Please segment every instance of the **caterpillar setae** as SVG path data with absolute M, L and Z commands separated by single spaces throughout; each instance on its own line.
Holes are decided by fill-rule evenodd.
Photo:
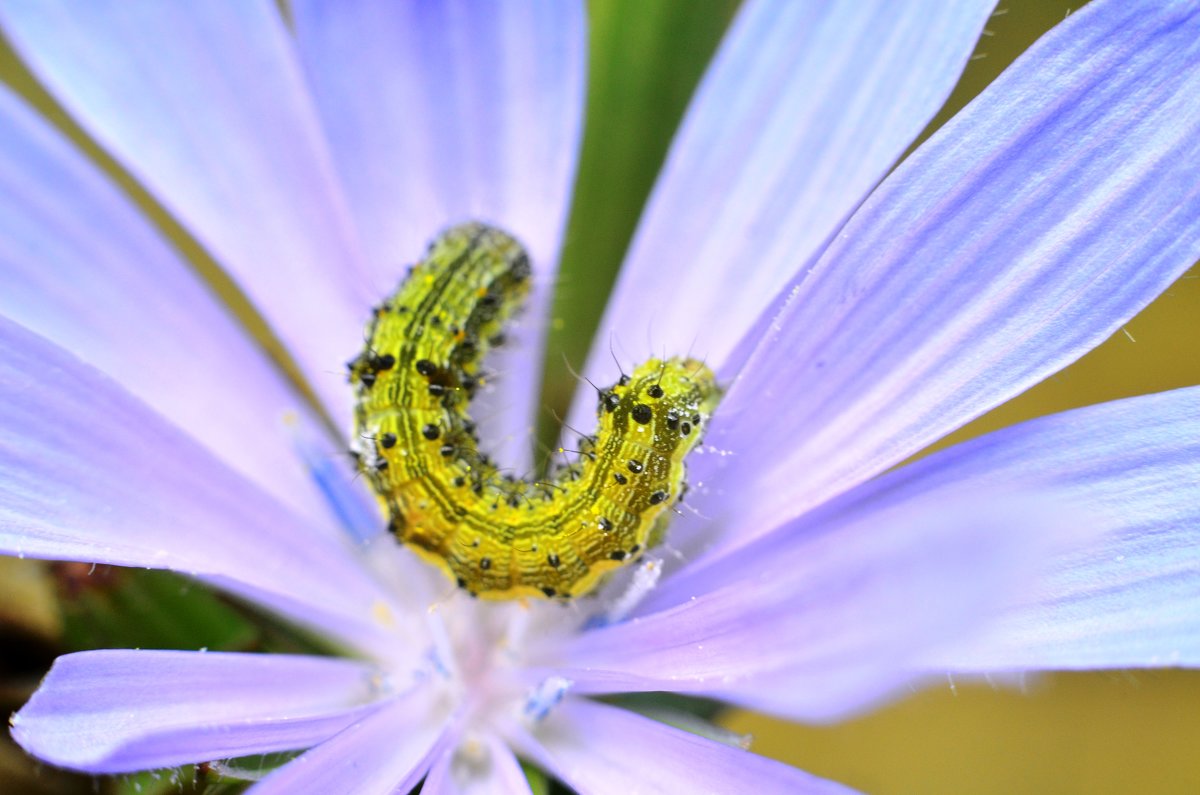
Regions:
M 537 596 L 565 599 L 591 591 L 605 574 L 636 558 L 660 537 L 672 508 L 685 490 L 684 457 L 695 447 L 720 394 L 713 373 L 703 363 L 687 358 L 651 359 L 599 394 L 597 432 L 582 439 L 578 459 L 545 480 L 522 480 L 504 474 L 481 450 L 467 407 L 480 385 L 481 362 L 527 294 L 531 278 L 530 260 L 521 245 L 504 231 L 479 223 L 466 223 L 442 232 L 393 295 L 375 310 L 367 326 L 365 350 L 348 364 L 356 395 L 355 424 L 357 462 L 387 512 L 390 531 L 424 557 L 442 567 L 462 589 L 489 600 Z

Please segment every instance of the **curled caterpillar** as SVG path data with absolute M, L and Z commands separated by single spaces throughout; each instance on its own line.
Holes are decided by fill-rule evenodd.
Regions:
M 591 591 L 604 574 L 636 558 L 660 537 L 670 511 L 685 489 L 684 457 L 695 447 L 720 395 L 713 374 L 704 364 L 687 358 L 651 359 L 599 395 L 597 432 L 582 439 L 578 459 L 546 480 L 524 480 L 505 475 L 481 450 L 467 406 L 480 385 L 480 363 L 528 292 L 532 272 L 527 255 L 519 243 L 502 230 L 470 222 L 450 229 L 438 236 L 395 293 L 376 310 L 367 327 L 367 347 L 348 365 L 357 400 L 355 412 L 358 463 L 386 510 L 391 532 L 427 559 L 442 567 L 462 588 L 481 598 L 506 599 L 534 596 L 565 599 Z

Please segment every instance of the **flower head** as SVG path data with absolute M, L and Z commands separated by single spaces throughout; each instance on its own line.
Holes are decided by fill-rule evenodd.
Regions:
M 337 645 L 343 657 L 100 650 L 62 657 L 12 724 L 16 740 L 42 760 L 107 773 L 308 748 L 255 785 L 255 792 L 402 792 L 424 778 L 427 791 L 523 791 L 516 752 L 581 791 L 839 791 L 796 770 L 593 699 L 643 690 L 706 695 L 804 720 L 841 717 L 931 672 L 1200 663 L 1200 587 L 1195 573 L 1200 481 L 1195 389 L 1098 406 L 1006 430 L 888 472 L 924 447 L 1083 354 L 1177 278 L 1200 252 L 1200 15 L 1184 5 L 1096 1 L 1043 39 L 952 122 L 884 178 L 948 93 L 990 11 L 990 3 L 747 3 L 699 91 L 643 220 L 585 375 L 612 383 L 606 341 L 705 355 L 726 392 L 689 467 L 690 506 L 669 528 L 669 554 L 627 567 L 588 601 L 475 603 L 386 537 L 368 494 L 321 455 L 332 445 L 319 414 L 350 428 L 351 392 L 331 372 L 361 345 L 362 320 L 440 229 L 474 219 L 508 230 L 525 243 L 534 269 L 529 317 L 541 318 L 561 236 L 582 106 L 582 13 L 577 4 L 293 3 L 294 32 L 268 3 L 118 5 L 0 2 L 4 31 L 62 104 L 176 215 L 234 279 L 287 348 L 322 408 L 314 412 L 123 198 L 17 98 L 0 94 L 0 547 L 11 554 L 173 569 L 269 608 Z M 493 366 L 504 375 L 489 392 L 487 437 L 497 459 L 525 468 L 541 324 L 527 321 Z

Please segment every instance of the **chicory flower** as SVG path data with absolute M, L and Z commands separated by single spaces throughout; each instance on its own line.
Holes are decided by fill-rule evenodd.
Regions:
M 668 535 L 680 557 L 647 562 L 573 607 L 472 603 L 379 534 L 364 495 L 323 466 L 324 426 L 193 274 L 91 165 L 12 95 L 0 96 L 0 548 L 15 555 L 173 569 L 263 605 L 339 645 L 345 657 L 113 650 L 64 656 L 11 726 L 22 747 L 51 763 L 104 774 L 293 749 L 310 749 L 255 784 L 255 792 L 392 792 L 527 791 L 514 751 L 581 791 L 842 791 L 791 768 L 589 698 L 618 692 L 667 691 L 711 696 L 798 719 L 836 719 L 930 673 L 1200 663 L 1200 391 L 1189 389 L 1084 409 L 1001 431 L 889 472 L 922 448 L 1085 353 L 1174 281 L 1200 252 L 1200 14 L 1186 4 L 1095 1 L 1045 37 L 956 118 L 885 177 L 952 87 L 991 9 L 989 2 L 751 3 L 742 10 L 689 111 L 631 250 L 586 374 L 608 381 L 607 342 L 705 354 L 729 388 L 690 470 L 690 506 Z M 224 266 L 284 343 L 329 417 L 347 429 L 351 394 L 335 371 L 359 346 L 364 317 L 438 229 L 478 218 L 511 230 L 529 246 L 538 282 L 529 317 L 540 317 L 559 247 L 582 111 L 583 18 L 578 3 L 300 3 L 290 30 L 270 2 L 175 4 L 0 2 L 3 30 L 56 97 Z M 540 324 L 530 322 L 499 361 L 491 440 L 520 468 L 534 404 Z

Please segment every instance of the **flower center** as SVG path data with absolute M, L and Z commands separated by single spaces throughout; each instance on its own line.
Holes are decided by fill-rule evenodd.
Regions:
M 505 474 L 482 452 L 467 406 L 482 385 L 481 362 L 490 348 L 502 342 L 504 324 L 516 312 L 529 288 L 531 269 L 525 249 L 507 233 L 477 222 L 451 228 L 435 239 L 394 295 L 376 309 L 368 325 L 366 349 L 350 363 L 350 380 L 357 393 L 355 455 L 388 515 L 391 532 L 445 570 L 468 593 L 495 600 L 532 596 L 570 598 L 593 589 L 605 573 L 637 558 L 660 537 L 670 510 L 686 490 L 684 457 L 695 447 L 720 395 L 714 375 L 704 364 L 687 358 L 651 359 L 599 395 L 598 432 L 581 439 L 577 459 L 544 480 L 521 480 Z
M 536 722 L 545 716 L 569 689 L 571 682 L 555 675 L 533 685 L 521 674 L 530 664 L 531 637 L 543 642 L 577 632 L 579 617 L 574 611 L 552 610 L 544 603 L 525 604 L 472 601 L 459 598 L 442 603 L 430 611 L 429 624 L 434 640 L 429 657 L 429 672 L 446 687 L 451 702 L 466 705 L 469 715 L 465 725 L 481 728 L 499 721 L 524 720 Z

